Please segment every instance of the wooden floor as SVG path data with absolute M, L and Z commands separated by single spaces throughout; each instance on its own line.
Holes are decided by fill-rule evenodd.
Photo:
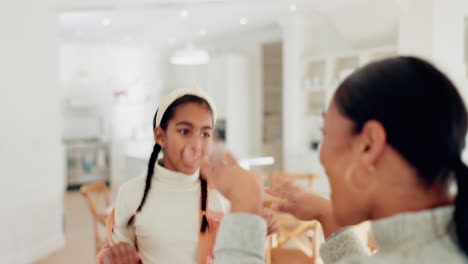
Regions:
M 94 258 L 94 238 L 92 226 L 92 217 L 85 200 L 78 191 L 70 191 L 65 194 L 64 209 L 66 219 L 65 228 L 65 234 L 66 244 L 64 249 L 53 253 L 44 259 L 37 262 L 39 264 L 88 264 L 95 263 Z

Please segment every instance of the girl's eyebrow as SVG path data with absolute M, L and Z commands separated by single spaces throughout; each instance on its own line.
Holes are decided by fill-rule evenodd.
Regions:
M 176 123 L 176 126 L 182 125 L 186 125 L 192 127 L 193 128 L 194 127 L 192 123 L 186 121 L 183 121 Z
M 190 126 L 188 127 L 194 128 L 194 125 L 191 123 L 186 121 L 183 121 L 176 123 L 176 126 L 183 125 Z M 208 129 L 212 130 L 213 129 L 212 126 L 203 126 L 202 128 L 203 130 Z

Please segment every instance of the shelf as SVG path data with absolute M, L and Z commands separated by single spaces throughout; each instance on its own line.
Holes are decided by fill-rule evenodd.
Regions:
M 311 61 L 306 63 L 305 67 L 305 71 L 303 75 L 302 86 L 303 86 L 305 90 L 318 90 L 319 88 L 324 86 L 325 82 L 326 65 L 326 61 L 322 60 L 319 60 L 315 61 Z
M 336 59 L 335 68 L 332 77 L 333 80 L 342 80 L 345 78 L 357 68 L 359 67 L 359 60 L 358 56 L 351 56 L 349 57 L 344 57 L 338 58 Z

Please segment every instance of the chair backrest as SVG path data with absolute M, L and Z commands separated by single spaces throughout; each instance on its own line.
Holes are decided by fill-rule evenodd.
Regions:
M 106 184 L 102 182 L 98 182 L 94 183 L 87 184 L 82 186 L 80 190 L 82 194 L 87 200 L 88 204 L 93 215 L 94 216 L 98 215 L 101 211 L 107 209 L 110 205 L 110 199 L 109 192 L 108 188 Z
M 319 250 L 321 241 L 322 233 L 320 224 L 316 221 L 301 221 L 290 215 L 278 213 L 277 216 L 278 231 L 277 235 L 269 240 L 270 254 L 272 262 L 278 261 L 284 257 L 291 254 L 295 251 L 298 251 L 295 257 L 290 256 L 290 263 L 302 263 L 300 259 L 304 260 L 305 259 L 309 261 L 308 263 L 316 263 L 319 258 Z M 289 245 L 284 247 L 287 243 Z M 282 249 L 287 249 L 286 251 Z
M 93 217 L 93 226 L 95 238 L 95 243 L 96 255 L 100 250 L 106 241 L 100 237 L 105 237 L 105 235 L 101 236 L 100 231 L 100 227 L 105 229 L 106 225 L 106 221 L 109 214 L 110 201 L 110 197 L 108 188 L 106 184 L 101 182 L 97 182 L 95 183 L 87 184 L 82 186 L 80 190 L 82 195 L 84 196 L 87 202 L 89 208 Z
M 319 250 L 322 236 L 320 224 L 316 221 L 301 221 L 290 215 L 278 213 L 277 215 L 278 234 L 269 238 L 267 254 L 267 263 L 280 262 L 284 259 L 289 259 L 289 263 L 310 263 L 318 263 L 319 258 Z M 300 186 L 308 191 L 312 191 L 319 177 L 318 175 L 307 173 L 274 172 L 270 176 L 271 181 L 273 178 L 291 181 L 296 185 Z M 263 207 L 269 209 L 272 203 L 283 203 L 282 199 L 272 196 L 266 196 Z M 290 244 L 296 249 L 287 248 L 283 248 L 286 244 Z

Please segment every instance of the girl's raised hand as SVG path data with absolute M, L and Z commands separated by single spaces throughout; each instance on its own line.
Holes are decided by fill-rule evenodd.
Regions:
M 140 263 L 140 258 L 135 246 L 128 243 L 122 242 L 104 249 L 103 249 L 99 257 L 98 264 L 136 264 Z
M 201 175 L 207 180 L 208 184 L 216 189 L 231 202 L 231 212 L 241 212 L 259 214 L 262 207 L 263 195 L 263 188 L 259 178 L 255 174 L 240 167 L 234 157 L 229 153 L 218 153 L 214 158 L 218 159 L 215 166 L 214 164 L 208 160 L 203 163 L 201 167 Z

